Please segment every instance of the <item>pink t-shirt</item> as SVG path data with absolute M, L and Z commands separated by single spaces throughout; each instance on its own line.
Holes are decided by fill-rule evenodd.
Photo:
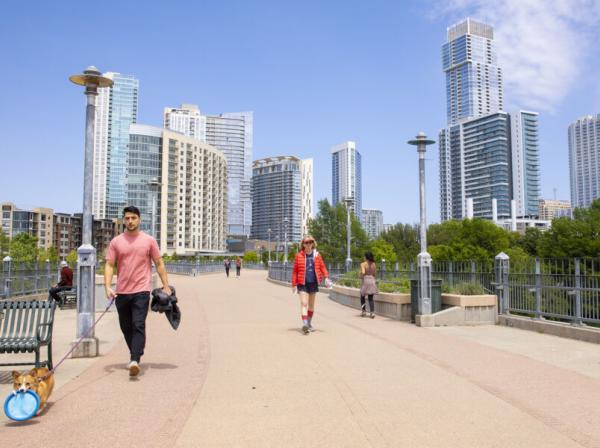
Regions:
M 129 294 L 148 291 L 148 293 L 151 289 L 151 261 L 160 257 L 160 252 L 156 240 L 148 234 L 141 232 L 134 236 L 130 235 L 126 232 L 114 238 L 110 243 L 107 253 L 106 260 L 116 264 L 117 266 L 117 283 L 116 294 Z

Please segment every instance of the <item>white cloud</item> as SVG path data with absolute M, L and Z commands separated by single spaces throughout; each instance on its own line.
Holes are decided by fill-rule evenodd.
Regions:
M 594 41 L 600 38 L 600 0 L 434 0 L 434 17 L 448 20 L 450 25 L 468 16 L 493 25 L 495 32 L 494 39 L 497 43 L 499 63 L 503 70 L 506 108 L 520 107 L 543 111 L 553 111 L 558 107 L 586 68 L 587 56 L 594 48 Z

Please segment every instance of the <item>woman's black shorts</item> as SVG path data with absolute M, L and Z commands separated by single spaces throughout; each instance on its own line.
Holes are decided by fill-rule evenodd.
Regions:
M 317 282 L 309 282 L 311 283 L 307 283 L 304 285 L 297 285 L 298 292 L 304 292 L 310 294 L 316 293 L 319 291 L 318 284 Z

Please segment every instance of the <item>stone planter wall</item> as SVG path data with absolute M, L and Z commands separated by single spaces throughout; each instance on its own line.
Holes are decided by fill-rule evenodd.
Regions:
M 497 297 L 494 295 L 485 295 L 467 296 L 452 294 L 442 294 L 442 304 L 446 308 L 439 312 L 429 315 L 418 315 L 415 323 L 419 326 L 451 326 L 474 325 L 495 325 L 498 319 L 497 308 Z
M 411 315 L 410 294 L 390 293 L 381 293 L 374 296 L 375 314 L 403 321 L 410 321 Z M 329 293 L 330 299 L 339 303 L 359 310 L 361 309 L 360 300 L 360 293 L 359 289 L 335 285 Z M 367 301 L 367 311 L 368 309 L 368 299 Z

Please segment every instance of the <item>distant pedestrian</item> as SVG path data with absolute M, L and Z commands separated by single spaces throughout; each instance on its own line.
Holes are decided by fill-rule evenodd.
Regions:
M 228 276 L 229 278 L 229 273 L 231 262 L 227 257 L 224 261 L 224 265 L 227 278 Z
M 307 235 L 302 239 L 301 249 L 295 256 L 292 273 L 292 291 L 297 291 L 300 298 L 302 325 L 302 331 L 306 334 L 315 329 L 312 326 L 312 319 L 314 315 L 316 293 L 319 291 L 318 285 L 325 280 L 326 287 L 330 285 L 328 272 L 322 257 L 316 250 L 316 242 L 312 236 Z
M 241 269 L 242 265 L 242 261 L 241 257 L 237 256 L 236 259 L 235 264 L 236 262 L 236 277 L 240 278 Z
M 168 284 L 167 274 L 156 239 L 140 230 L 140 210 L 132 205 L 123 209 L 123 220 L 126 227 L 126 231 L 113 239 L 109 244 L 104 275 L 106 295 L 109 299 L 116 298 L 115 302 L 119 318 L 119 323 L 130 352 L 130 361 L 128 367 L 130 376 L 136 376 L 140 370 L 139 363 L 144 351 L 146 339 L 145 325 L 149 307 L 152 276 L 151 265 L 153 261 L 162 284 L 164 293 L 170 296 L 171 290 Z M 116 292 L 112 288 L 112 282 L 115 266 L 117 267 L 117 279 Z
M 374 295 L 378 293 L 376 282 L 376 266 L 372 252 L 368 251 L 364 254 L 365 260 L 360 266 L 361 287 L 360 289 L 361 311 L 361 316 L 366 316 L 366 309 L 365 296 L 368 297 L 369 309 L 370 313 L 368 317 L 375 318 L 374 309 L 374 301 L 373 299 Z
M 60 303 L 60 297 L 58 294 L 59 292 L 67 290 L 71 290 L 73 286 L 73 270 L 69 267 L 67 262 L 63 260 L 59 265 L 61 267 L 60 274 L 60 281 L 49 289 L 49 295 L 48 300 L 53 299 Z

